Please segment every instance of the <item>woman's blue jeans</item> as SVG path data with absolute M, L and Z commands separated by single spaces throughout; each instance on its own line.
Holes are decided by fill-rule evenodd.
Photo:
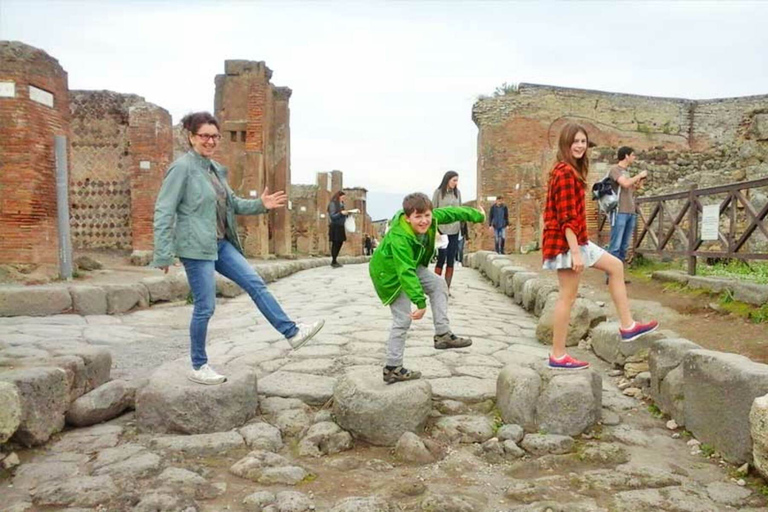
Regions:
M 287 338 L 294 336 L 298 331 L 296 324 L 288 317 L 274 297 L 268 290 L 265 283 L 243 256 L 232 244 L 225 240 L 219 240 L 218 245 L 218 257 L 217 261 L 180 258 L 185 269 L 194 301 L 193 312 L 190 325 L 191 355 L 192 366 L 195 370 L 207 363 L 206 342 L 208 323 L 214 312 L 216 304 L 216 292 L 215 271 L 233 281 L 247 292 L 259 310 L 274 328 Z

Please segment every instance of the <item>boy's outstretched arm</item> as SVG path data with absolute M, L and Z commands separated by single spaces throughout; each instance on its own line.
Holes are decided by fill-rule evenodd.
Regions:
M 462 207 L 448 207 L 438 208 L 433 210 L 433 216 L 437 221 L 438 224 L 447 224 L 459 221 L 462 221 L 476 223 L 484 222 L 486 216 L 483 208 L 475 209 L 475 208 L 460 206 Z

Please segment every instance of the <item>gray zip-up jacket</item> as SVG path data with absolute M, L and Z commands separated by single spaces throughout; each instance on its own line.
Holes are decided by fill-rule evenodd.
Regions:
M 162 267 L 173 264 L 175 257 L 205 260 L 218 260 L 216 209 L 216 193 L 207 174 L 211 165 L 225 188 L 227 195 L 226 222 L 226 238 L 238 251 L 242 251 L 236 227 L 235 214 L 259 214 L 268 212 L 261 199 L 250 200 L 237 197 L 227 183 L 227 169 L 218 163 L 191 150 L 172 163 L 167 171 L 155 204 L 154 223 L 154 255 L 151 266 Z
M 439 188 L 435 190 L 432 198 L 433 208 L 440 208 L 448 206 L 461 206 L 462 203 L 460 191 L 456 188 L 456 195 L 449 191 L 445 196 L 442 196 Z M 459 234 L 461 222 L 452 222 L 454 223 L 439 225 L 438 228 L 440 233 L 448 235 Z

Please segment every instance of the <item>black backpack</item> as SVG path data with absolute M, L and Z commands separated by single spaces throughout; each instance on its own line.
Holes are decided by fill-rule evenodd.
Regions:
M 604 178 L 596 182 L 592 187 L 592 199 L 597 201 L 599 210 L 605 214 L 609 214 L 617 208 L 619 203 L 619 199 L 620 187 L 618 194 L 615 188 L 615 182 L 610 176 L 610 171 Z

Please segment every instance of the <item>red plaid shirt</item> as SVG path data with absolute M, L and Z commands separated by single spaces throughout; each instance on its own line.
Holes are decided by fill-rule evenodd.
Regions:
M 585 184 L 579 179 L 575 170 L 565 162 L 558 162 L 552 172 L 549 180 L 544 217 L 544 225 L 542 247 L 542 255 L 544 260 L 550 259 L 570 250 L 565 234 L 566 228 L 570 228 L 575 234 L 579 245 L 584 245 L 588 243 L 588 236 L 586 224 L 585 191 Z

